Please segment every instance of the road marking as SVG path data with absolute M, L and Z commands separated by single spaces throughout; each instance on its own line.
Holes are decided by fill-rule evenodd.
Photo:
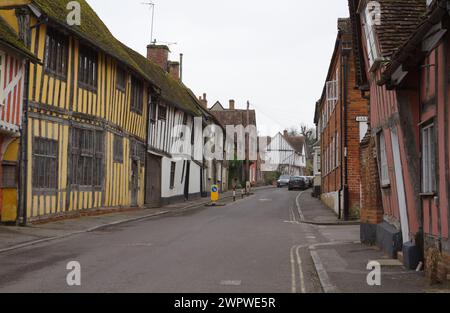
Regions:
M 299 245 L 296 249 L 297 261 L 299 269 L 300 282 L 301 288 L 301 293 L 306 293 L 306 291 L 304 277 L 302 262 L 300 255 L 300 247 Z
M 301 192 L 296 198 L 296 201 L 297 209 L 302 223 L 303 222 L 305 221 L 305 218 L 301 209 L 300 202 L 299 204 L 299 199 L 304 193 L 305 192 Z
M 291 268 L 291 285 L 292 283 L 291 290 L 293 294 L 297 293 L 296 275 L 295 264 L 294 252 L 295 246 L 294 246 L 292 247 L 291 248 L 290 254 Z
M 292 293 L 297 293 L 297 272 L 296 268 L 298 267 L 298 275 L 300 282 L 300 292 L 302 293 L 306 293 L 306 291 L 302 261 L 300 254 L 300 249 L 307 247 L 308 246 L 292 246 L 290 251 L 291 271 L 291 289 Z
M 240 280 L 224 280 L 223 282 L 222 280 L 220 284 L 223 286 L 240 286 L 242 285 L 242 281 Z

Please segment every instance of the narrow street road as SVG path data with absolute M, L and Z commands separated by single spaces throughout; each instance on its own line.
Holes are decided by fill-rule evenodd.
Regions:
M 224 207 L 208 208 L 184 214 L 132 223 L 19 250 L 0 255 L 0 292 L 191 292 L 260 293 L 267 292 L 282 293 L 322 292 L 309 250 L 305 248 L 310 245 L 329 242 L 337 233 L 331 234 L 328 228 L 299 224 L 302 213 L 297 206 L 299 192 L 290 192 L 286 189 L 269 189 L 256 192 L 254 196 Z M 66 282 L 66 264 L 71 261 L 78 261 L 81 265 L 81 287 L 69 287 Z

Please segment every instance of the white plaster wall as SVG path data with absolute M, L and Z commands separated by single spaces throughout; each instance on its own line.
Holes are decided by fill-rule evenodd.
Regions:
M 174 160 L 163 156 L 162 162 L 162 198 L 169 198 L 177 196 L 180 196 L 184 194 L 184 184 L 185 183 L 181 184 L 181 179 L 183 167 L 183 161 L 177 161 L 176 164 L 175 180 L 173 189 L 170 188 L 170 184 L 171 162 Z
M 332 192 L 330 193 L 322 194 L 321 197 L 322 202 L 331 209 L 338 215 L 339 213 L 339 192 Z
M 200 167 L 197 163 L 193 162 L 191 162 L 190 176 L 190 180 L 189 193 L 192 194 L 197 194 L 201 192 L 200 188 L 201 182 L 200 184 L 201 178 L 201 171 Z

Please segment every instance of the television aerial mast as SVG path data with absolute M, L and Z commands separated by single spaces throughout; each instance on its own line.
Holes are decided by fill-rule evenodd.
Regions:
M 150 43 L 153 43 L 154 41 L 153 37 L 154 33 L 154 27 L 155 9 L 155 3 L 151 2 L 143 2 L 140 4 L 147 5 L 148 5 L 150 9 L 152 14 L 151 19 L 151 38 Z

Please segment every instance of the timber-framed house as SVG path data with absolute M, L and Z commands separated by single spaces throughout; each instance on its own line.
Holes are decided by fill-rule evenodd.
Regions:
M 70 26 L 67 22 L 67 0 L 44 0 L 12 1 L 0 5 L 0 15 L 20 34 L 27 38 L 26 44 L 35 57 L 42 60 L 42 64 L 30 64 L 28 77 L 25 134 L 23 145 L 23 170 L 26 181 L 20 191 L 23 196 L 23 208 L 19 212 L 18 220 L 30 221 L 77 214 L 81 211 L 108 208 L 143 207 L 162 196 L 150 194 L 152 182 L 166 178 L 160 175 L 146 175 L 146 161 L 152 167 L 151 158 L 147 157 L 147 137 L 152 119 L 155 115 L 162 118 L 166 108 L 166 118 L 186 119 L 180 112 L 189 112 L 189 116 L 200 115 L 198 108 L 184 86 L 148 59 L 127 47 L 114 37 L 85 0 L 79 0 L 81 8 L 81 25 Z M 166 103 L 176 104 L 180 110 L 177 114 L 171 108 L 165 107 Z M 191 123 L 191 116 L 187 118 L 187 123 Z M 162 109 L 151 111 L 155 106 Z

